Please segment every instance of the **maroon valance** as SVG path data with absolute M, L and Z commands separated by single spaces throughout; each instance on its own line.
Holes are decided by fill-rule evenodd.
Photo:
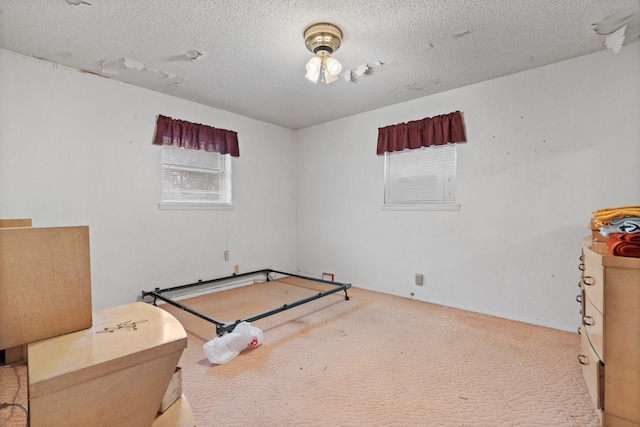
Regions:
M 435 145 L 443 145 L 449 143 L 465 142 L 466 139 L 461 112 L 457 111 L 448 114 L 379 128 L 378 142 L 377 147 L 377 154 L 380 155 L 389 152 L 399 151 Z
M 203 150 L 209 152 L 217 152 L 221 154 L 229 154 L 234 157 L 239 157 L 239 149 L 237 132 L 170 118 L 165 116 L 159 115 L 157 121 L 156 132 L 153 145 L 173 145 L 187 149 Z

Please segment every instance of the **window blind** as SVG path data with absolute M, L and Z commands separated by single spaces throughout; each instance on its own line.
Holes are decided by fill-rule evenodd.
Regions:
M 447 144 L 440 146 L 434 146 L 396 152 L 385 152 L 385 204 L 451 204 L 456 203 L 456 144 Z
M 203 203 L 218 203 L 231 204 L 230 157 L 214 152 L 209 152 L 201 150 L 189 150 L 173 146 L 162 146 L 162 202 Z

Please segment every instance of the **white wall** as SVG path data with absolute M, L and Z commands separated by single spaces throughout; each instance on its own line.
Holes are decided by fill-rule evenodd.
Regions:
M 633 43 L 616 55 L 607 51 L 343 119 L 297 132 L 1 50 L 0 54 L 0 218 L 33 217 L 34 226 L 86 225 L 90 226 L 93 303 L 96 309 L 134 301 L 141 291 L 231 274 L 234 263 L 244 271 L 266 267 L 310 273 L 335 272 L 336 279 L 371 289 L 474 310 L 570 330 L 578 327 L 577 289 L 580 242 L 593 209 L 640 203 L 640 43 Z M 377 127 L 455 111 L 463 111 L 469 143 L 458 145 L 458 188 L 460 212 L 383 211 L 383 159 L 375 155 Z M 157 113 L 239 132 L 241 157 L 233 160 L 235 211 L 160 211 L 160 149 L 151 145 Z M 425 287 L 413 285 L 414 273 L 425 274 Z M 232 260 L 225 262 L 222 251 L 229 248 Z
M 63 67 L 0 49 L 0 208 L 0 218 L 33 218 L 33 226 L 89 225 L 90 234 L 93 308 L 97 309 L 135 301 L 141 290 L 178 285 L 232 274 L 234 264 L 239 264 L 241 272 L 269 267 L 289 271 L 295 270 L 295 214 L 295 133 L 290 130 Z M 161 148 L 152 144 L 157 114 L 238 131 L 241 156 L 232 161 L 235 211 L 159 211 L 161 171 Z M 228 247 L 232 259 L 225 263 L 223 253 Z
M 342 119 L 298 131 L 298 190 L 297 269 L 315 275 L 333 271 L 337 280 L 380 291 L 448 305 L 575 331 L 580 319 L 575 298 L 580 275 L 578 269 L 581 239 L 589 233 L 587 226 L 593 209 L 640 203 L 640 41 L 624 47 L 619 55 L 606 51 Z M 383 157 L 376 156 L 377 127 L 448 113 L 457 109 L 464 113 L 468 143 L 458 145 L 458 194 L 462 209 L 458 212 L 408 211 L 380 211 L 383 200 Z M 425 286 L 414 285 L 414 273 L 425 274 Z

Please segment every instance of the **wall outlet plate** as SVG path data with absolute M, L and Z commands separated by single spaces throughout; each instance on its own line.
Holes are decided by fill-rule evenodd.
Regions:
M 423 274 L 416 273 L 415 276 L 415 284 L 419 286 L 423 286 L 424 282 L 424 278 Z

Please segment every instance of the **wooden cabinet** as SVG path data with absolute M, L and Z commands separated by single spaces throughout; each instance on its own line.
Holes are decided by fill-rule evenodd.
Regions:
M 9 349 L 39 340 L 91 327 L 92 321 L 90 259 L 89 250 L 89 229 L 85 226 L 36 228 L 27 227 L 0 228 L 0 349 Z M 16 220 L 12 221 L 4 220 L 1 225 L 22 225 Z
M 607 246 L 601 242 L 594 242 L 591 236 L 583 240 L 582 275 L 580 284 L 581 294 L 578 299 L 582 303 L 581 351 L 578 357 L 592 400 L 600 415 L 603 425 L 608 427 L 625 426 L 640 426 L 640 258 L 609 256 Z
M 183 351 L 187 344 L 187 335 L 181 324 L 168 312 L 146 303 L 137 302 L 94 312 L 92 328 L 28 344 L 29 411 L 31 427 L 142 426 L 151 426 L 155 419 L 163 397 Z M 182 401 L 171 413 L 165 412 L 160 420 L 189 418 L 190 410 L 186 401 Z

